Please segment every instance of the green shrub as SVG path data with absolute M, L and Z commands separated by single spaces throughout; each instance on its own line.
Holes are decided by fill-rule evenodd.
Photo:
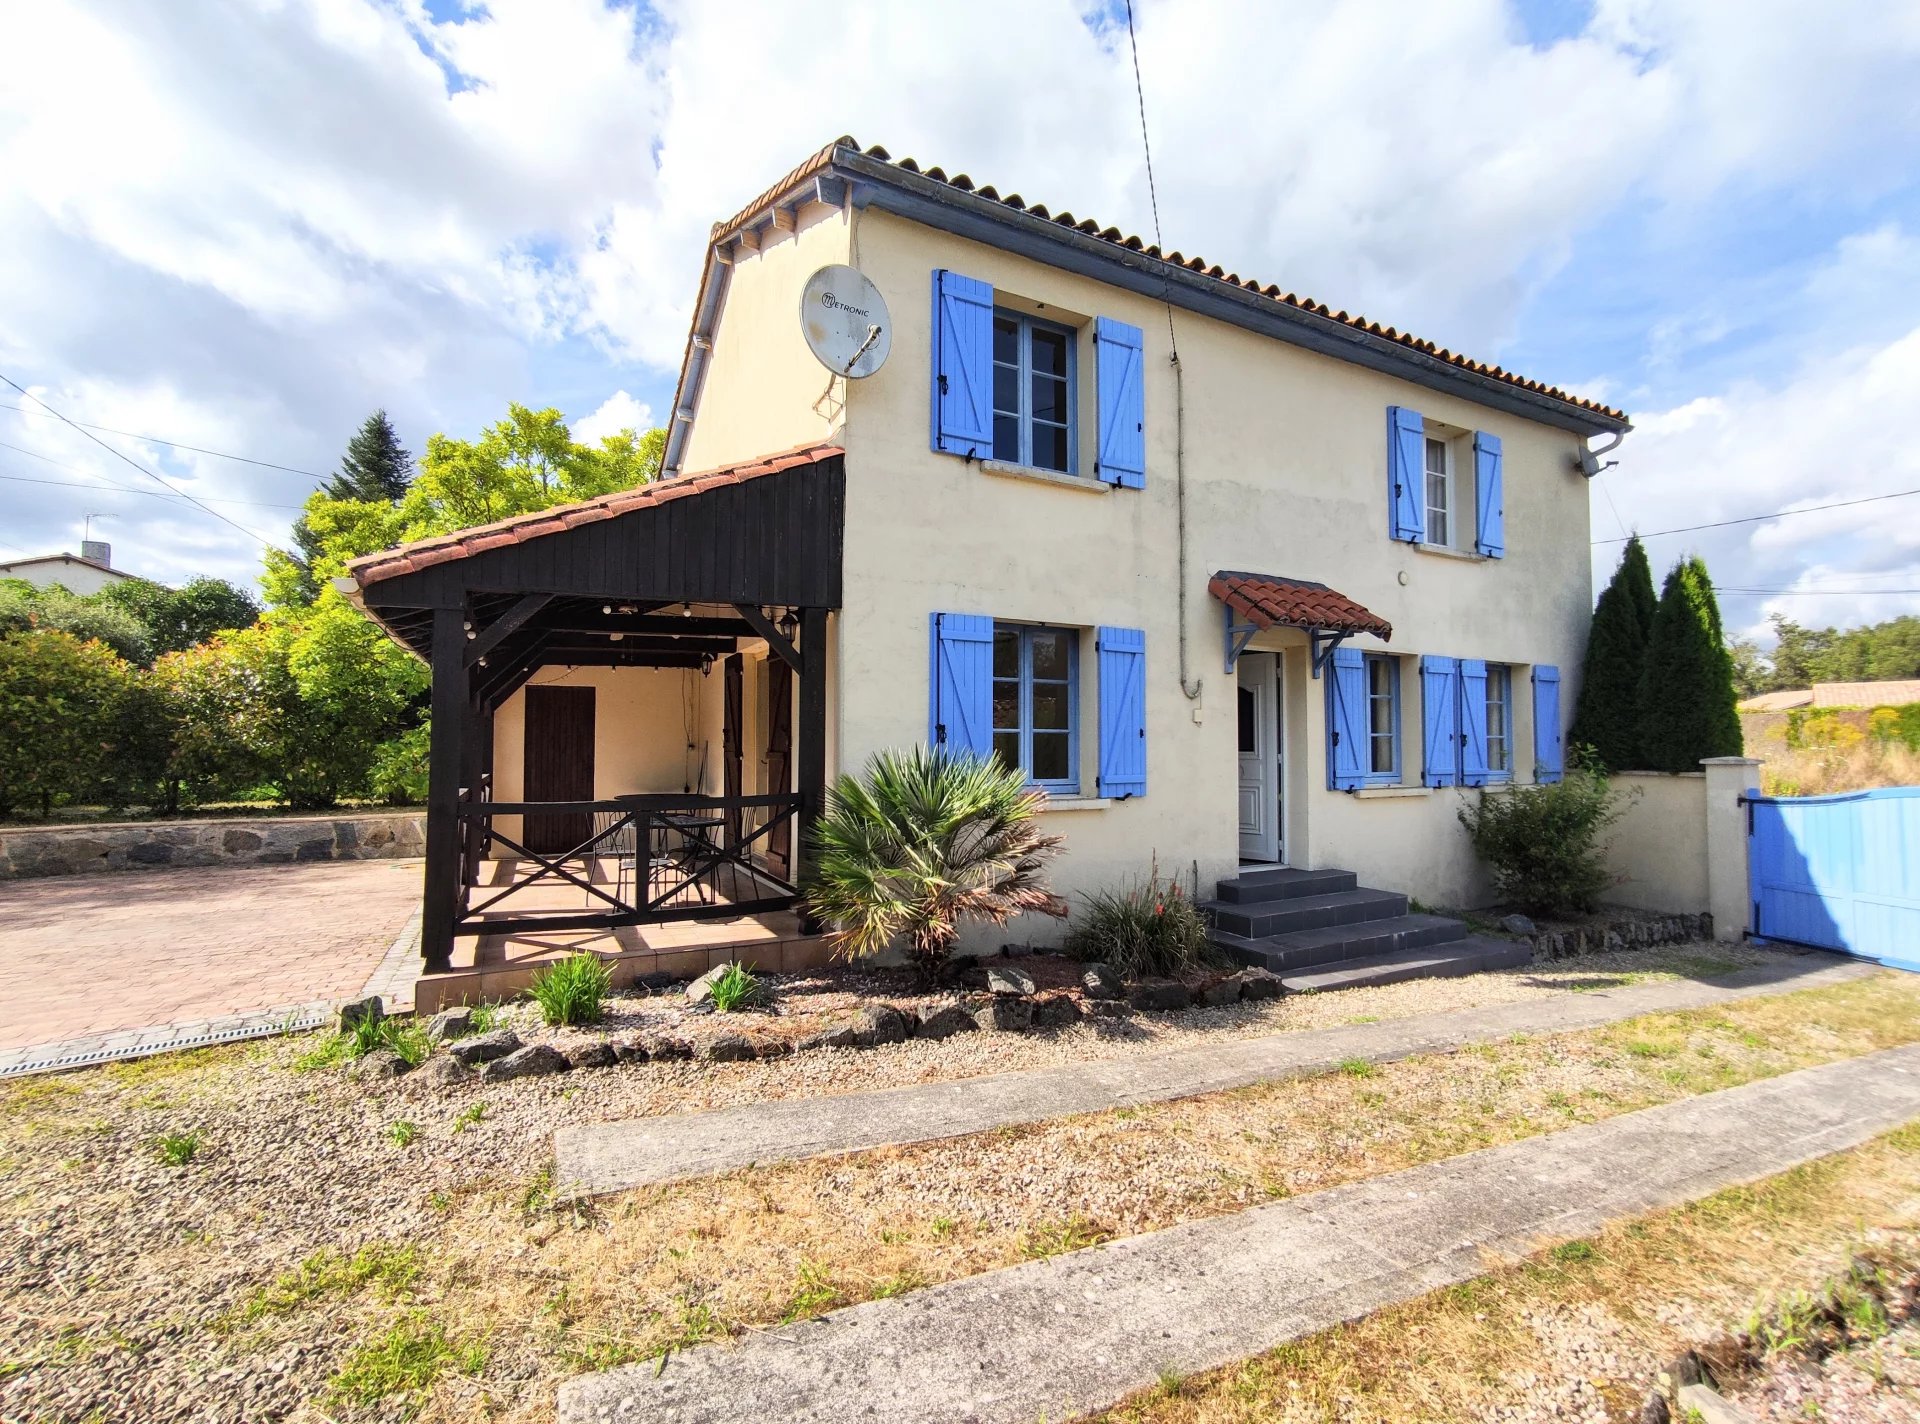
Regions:
M 716 1011 L 724 1013 L 731 1012 L 759 1001 L 765 991 L 762 982 L 749 970 L 737 962 L 726 965 L 711 987 L 710 997 Z
M 1176 976 L 1222 959 L 1209 938 L 1209 925 L 1174 877 L 1160 883 L 1156 867 L 1144 881 L 1128 888 L 1087 894 L 1065 937 L 1065 952 L 1080 962 L 1107 962 L 1125 977 Z
M 155 1149 L 162 1162 L 171 1167 L 183 1167 L 193 1160 L 200 1148 L 201 1139 L 197 1131 L 174 1134 L 167 1134 L 156 1139 Z
M 369 789 L 374 798 L 388 805 L 415 806 L 424 804 L 427 793 L 429 728 L 422 724 L 382 743 L 375 750 L 369 777 Z
M 1583 765 L 1574 765 L 1559 783 L 1488 789 L 1460 810 L 1459 819 L 1469 832 L 1476 852 L 1490 869 L 1499 899 L 1532 916 L 1568 910 L 1590 910 L 1611 881 L 1601 835 L 1624 810 L 1625 798 L 1613 790 L 1604 773 Z
M 537 972 L 528 993 L 540 1006 L 545 1022 L 550 1026 L 591 1024 L 599 1021 L 602 1015 L 602 1001 L 611 988 L 611 974 L 597 957 L 580 951 Z

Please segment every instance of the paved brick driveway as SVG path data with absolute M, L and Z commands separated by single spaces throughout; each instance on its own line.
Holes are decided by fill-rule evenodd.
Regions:
M 0 884 L 0 1050 L 112 1030 L 208 1018 L 360 993 L 419 902 L 422 875 L 418 861 L 356 861 L 300 865 L 168 870 L 50 878 Z

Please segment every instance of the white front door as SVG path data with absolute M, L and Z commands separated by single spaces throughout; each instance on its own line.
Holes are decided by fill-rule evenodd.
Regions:
M 1237 663 L 1238 794 L 1240 853 L 1242 860 L 1273 862 L 1280 858 L 1278 773 L 1277 677 L 1275 656 L 1270 653 L 1242 653 Z

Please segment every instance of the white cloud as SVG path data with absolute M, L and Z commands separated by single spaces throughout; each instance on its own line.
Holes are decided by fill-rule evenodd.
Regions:
M 625 429 L 643 433 L 654 425 L 651 408 L 623 389 L 617 391 L 592 412 L 571 424 L 571 434 L 576 443 L 595 444 L 605 437 L 618 434 Z

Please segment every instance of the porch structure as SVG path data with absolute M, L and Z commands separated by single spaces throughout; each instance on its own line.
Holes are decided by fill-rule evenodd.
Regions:
M 811 446 L 708 474 L 688 476 L 398 547 L 354 562 L 341 590 L 433 670 L 421 952 L 427 976 L 509 969 L 579 947 L 618 957 L 630 971 L 668 947 L 689 951 L 796 938 L 797 861 L 825 793 L 829 615 L 840 605 L 844 498 L 843 453 L 835 446 Z M 751 663 L 773 695 L 766 755 L 755 759 L 757 791 L 744 782 L 744 673 Z M 593 683 L 619 670 L 626 692 L 619 717 L 595 723 Z M 717 708 L 717 757 L 695 736 L 696 707 Z M 497 739 L 496 718 L 512 703 L 518 740 Z M 660 927 L 710 925 L 698 935 Z

